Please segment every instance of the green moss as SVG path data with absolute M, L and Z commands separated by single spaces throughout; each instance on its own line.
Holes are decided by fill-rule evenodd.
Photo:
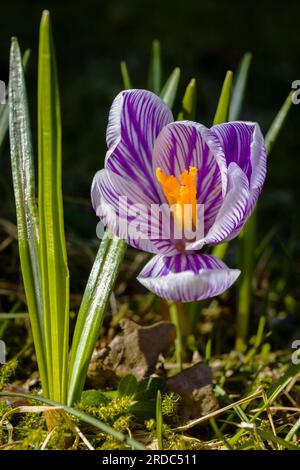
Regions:
M 0 444 L 1 446 L 6 444 L 8 439 L 8 432 L 5 426 L 0 426 Z M 0 421 L 1 421 L 4 415 L 11 410 L 11 407 L 4 401 L 6 400 L 1 400 L 0 403 Z
M 47 445 L 47 449 L 52 450 L 65 450 L 66 448 L 68 437 L 72 438 L 73 436 L 70 430 L 70 426 L 66 423 L 63 423 L 54 428 L 48 443 Z
M 21 442 L 16 442 L 13 448 L 15 450 L 39 450 L 41 447 L 47 435 L 47 431 L 46 431 L 42 429 L 35 429 L 29 432 L 28 432 L 26 436 L 24 437 L 23 438 Z
M 124 433 L 128 432 L 133 422 L 133 416 L 131 415 L 122 415 L 124 416 L 120 416 L 114 423 L 114 428 L 118 431 Z
M 176 416 L 178 413 L 178 409 L 181 399 L 180 395 L 174 392 L 173 392 L 168 393 L 163 395 L 162 404 L 162 412 L 163 416 L 172 417 Z
M 32 431 L 36 430 L 40 430 L 45 431 L 45 421 L 43 415 L 39 413 L 26 413 L 21 415 L 20 415 L 18 424 L 14 428 L 14 432 L 16 440 L 22 439 L 28 436 Z
M 13 359 L 1 366 L 0 371 L 0 391 L 4 389 L 5 385 L 6 386 L 10 379 L 15 373 L 18 363 L 17 359 Z
M 129 407 L 131 403 L 131 398 L 126 396 L 111 400 L 111 401 L 104 405 L 94 406 L 88 406 L 81 402 L 76 405 L 77 409 L 91 415 L 100 420 L 108 424 L 113 424 L 121 416 L 125 414 L 129 414 Z
M 128 449 L 128 446 L 119 441 L 115 439 L 111 436 L 107 436 L 105 440 L 101 446 L 96 449 L 99 450 L 124 450 Z

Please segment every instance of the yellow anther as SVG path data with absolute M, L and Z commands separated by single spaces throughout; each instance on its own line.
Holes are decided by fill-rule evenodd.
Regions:
M 164 193 L 170 206 L 176 205 L 174 212 L 175 221 L 182 227 L 191 221 L 186 219 L 192 217 L 192 222 L 195 227 L 197 219 L 196 206 L 197 201 L 196 198 L 197 189 L 196 188 L 198 168 L 190 166 L 188 171 L 186 168 L 183 173 L 179 177 L 179 182 L 176 177 L 172 175 L 168 176 L 164 174 L 160 167 L 156 169 L 156 175 L 157 179 L 161 185 Z M 189 206 L 185 208 L 186 204 Z

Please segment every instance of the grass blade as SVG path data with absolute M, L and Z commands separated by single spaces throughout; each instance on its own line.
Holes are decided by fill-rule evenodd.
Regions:
M 111 235 L 109 231 L 106 231 L 102 241 L 91 272 L 86 288 L 80 308 L 73 338 L 70 362 L 70 376 L 69 383 L 68 404 L 72 404 L 80 399 L 81 393 L 83 388 L 90 359 L 95 346 L 104 317 L 106 309 L 127 245 L 117 237 Z
M 7 92 L 6 98 L 6 102 L 5 104 L 0 106 L 0 151 L 5 141 L 6 136 L 8 131 L 9 123 L 9 111 L 8 98 L 8 94 Z M 30 51 L 28 48 L 24 53 L 22 61 L 24 73 L 26 71 L 29 60 L 30 55 Z
M 134 449 L 139 450 L 144 450 L 146 449 L 143 444 L 136 440 L 123 434 L 112 427 L 89 415 L 78 410 L 49 399 L 40 396 L 28 394 L 21 393 L 7 392 L 0 392 L 0 396 L 7 397 L 19 397 L 40 402 L 63 410 L 67 413 L 94 427 L 107 434 L 109 434 L 121 442 L 124 442 L 130 446 Z
M 196 111 L 197 92 L 196 87 L 196 79 L 193 78 L 188 85 L 185 92 L 182 102 L 182 109 L 178 116 L 178 120 L 188 120 L 195 121 Z
M 124 61 L 123 60 L 120 64 L 121 73 L 123 81 L 124 89 L 131 89 L 132 87 L 130 78 L 126 62 Z
M 239 65 L 234 82 L 233 87 L 230 105 L 229 112 L 229 121 L 234 121 L 239 119 L 240 113 L 244 99 L 247 82 L 251 63 L 252 59 L 252 54 L 248 52 L 243 57 Z
M 51 30 L 49 12 L 45 11 L 42 16 L 40 28 L 39 58 L 38 69 L 38 137 L 39 169 L 39 192 L 38 196 L 40 229 L 40 258 L 44 311 L 46 354 L 48 368 L 50 397 L 62 403 L 66 401 L 67 385 L 68 334 L 69 317 L 69 280 L 64 229 L 61 172 L 61 124 L 58 85 L 54 48 Z
M 177 92 L 180 76 L 180 70 L 177 66 L 173 71 L 166 82 L 161 92 L 160 96 L 167 106 L 171 109 L 173 107 Z
M 158 444 L 158 448 L 159 450 L 163 450 L 163 423 L 162 406 L 162 402 L 161 393 L 159 389 L 157 393 L 156 406 L 156 429 Z
M 159 95 L 161 88 L 161 52 L 160 43 L 158 40 L 154 40 L 152 44 L 151 58 L 150 63 L 148 81 L 148 89 L 158 95 Z
M 263 440 L 270 441 L 275 443 L 278 444 L 285 449 L 292 450 L 298 450 L 299 452 L 299 447 L 277 436 L 274 436 L 270 431 L 266 431 L 259 428 L 256 429 L 257 432 Z
M 275 117 L 265 137 L 266 147 L 267 151 L 267 155 L 269 155 L 272 149 L 275 142 L 276 141 L 286 119 L 292 104 L 292 98 L 295 91 L 289 92 L 289 94 L 284 103 Z
M 228 118 L 229 108 L 231 96 L 232 85 L 233 75 L 232 71 L 227 71 L 223 84 L 216 111 L 213 123 L 215 125 L 227 122 Z
M 289 431 L 285 438 L 285 441 L 291 441 L 293 437 L 298 431 L 298 430 L 300 427 L 300 418 L 299 418 Z
M 37 208 L 35 201 L 35 187 L 33 153 L 27 97 L 22 61 L 17 39 L 13 37 L 11 46 L 10 59 L 9 94 L 9 111 L 10 133 L 11 161 L 17 220 L 19 252 L 24 285 L 32 329 L 37 358 L 44 394 L 48 395 L 48 385 L 43 332 L 43 309 L 39 260 Z

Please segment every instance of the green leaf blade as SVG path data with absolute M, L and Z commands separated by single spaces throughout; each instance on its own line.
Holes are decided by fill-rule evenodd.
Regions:
M 239 119 L 240 114 L 245 94 L 250 67 L 252 59 L 252 54 L 248 52 L 243 57 L 239 65 L 234 82 L 233 87 L 230 105 L 229 112 L 229 121 L 234 121 Z
M 80 308 L 73 338 L 70 362 L 70 375 L 69 380 L 68 403 L 71 404 L 80 398 L 81 392 L 83 388 L 89 363 L 96 343 L 106 310 L 107 305 L 117 277 L 120 265 L 123 259 L 127 246 L 124 241 L 106 231 L 98 251 L 86 288 Z
M 229 110 L 231 95 L 233 76 L 232 71 L 227 71 L 223 84 L 216 111 L 213 123 L 215 125 L 227 122 Z
M 12 173 L 16 207 L 19 252 L 24 285 L 32 329 L 38 364 L 44 393 L 48 395 L 48 387 L 47 370 L 44 343 L 43 307 L 40 270 L 38 253 L 39 249 L 39 241 L 37 214 L 37 209 L 35 201 L 35 189 L 34 168 L 32 144 L 26 87 L 20 51 L 17 39 L 13 37 L 11 46 L 10 59 L 9 98 L 9 121 L 11 156 Z
M 274 144 L 275 143 L 282 128 L 284 124 L 288 114 L 293 102 L 292 100 L 294 91 L 290 92 L 282 106 L 277 114 L 274 119 L 265 137 L 266 147 L 268 156 L 270 154 Z
M 6 103 L 2 105 L 0 105 L 0 151 L 2 148 L 8 131 L 9 123 L 9 110 L 8 97 L 8 93 L 7 91 L 6 98 Z M 22 61 L 23 67 L 24 72 L 26 72 L 30 56 L 30 51 L 28 48 L 24 53 Z
M 163 450 L 163 424 L 162 405 L 162 401 L 161 392 L 159 391 L 157 392 L 156 407 L 156 430 L 157 434 L 158 448 L 159 450 Z
M 121 74 L 123 82 L 124 88 L 125 89 L 131 89 L 132 87 L 130 76 L 128 70 L 127 65 L 125 61 L 122 61 L 120 64 Z
M 39 162 L 39 192 L 38 196 L 40 229 L 40 259 L 44 307 L 46 352 L 48 365 L 52 378 L 50 382 L 50 397 L 62 403 L 66 401 L 67 385 L 68 332 L 69 318 L 69 279 L 64 229 L 61 172 L 61 123 L 58 84 L 54 48 L 50 23 L 50 17 L 48 12 L 43 12 L 40 28 L 39 60 L 38 69 L 38 140 Z
M 149 69 L 148 82 L 148 89 L 158 95 L 159 95 L 161 88 L 161 79 L 162 75 L 161 66 L 161 49 L 159 40 L 154 40 L 152 44 L 151 57 Z
M 165 84 L 160 94 L 161 99 L 162 99 L 169 108 L 172 109 L 175 101 L 176 96 L 179 83 L 180 75 L 180 70 L 177 66 L 171 74 Z
M 189 83 L 186 89 L 182 102 L 182 109 L 178 116 L 178 120 L 187 120 L 194 121 L 195 119 L 196 113 L 197 93 L 196 84 L 196 80 L 194 77 Z

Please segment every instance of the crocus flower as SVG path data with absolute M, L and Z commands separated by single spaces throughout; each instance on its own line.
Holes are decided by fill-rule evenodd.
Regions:
M 230 122 L 208 128 L 196 122 L 184 121 L 174 122 L 172 113 L 162 100 L 153 93 L 143 90 L 129 90 L 120 92 L 112 104 L 107 131 L 107 152 L 104 169 L 95 174 L 91 192 L 93 205 L 97 214 L 113 233 L 123 238 L 122 224 L 116 224 L 116 213 L 120 222 L 131 222 L 133 217 L 127 216 L 132 206 L 138 204 L 146 208 L 139 215 L 141 230 L 149 235 L 149 208 L 154 204 L 170 204 L 175 202 L 180 207 L 188 200 L 192 208 L 190 215 L 193 223 L 196 217 L 195 204 L 201 204 L 204 208 L 202 237 L 192 240 L 175 240 L 171 237 L 142 237 L 137 239 L 127 234 L 127 242 L 136 248 L 155 254 L 138 276 L 140 283 L 156 294 L 169 300 L 182 302 L 199 300 L 218 295 L 230 287 L 241 273 L 238 269 L 231 269 L 213 255 L 201 253 L 202 247 L 215 245 L 232 239 L 237 236 L 253 210 L 264 183 L 266 172 L 266 151 L 263 137 L 258 124 L 251 122 Z M 154 221 L 163 233 L 161 217 Z M 182 216 L 174 213 L 174 222 Z

